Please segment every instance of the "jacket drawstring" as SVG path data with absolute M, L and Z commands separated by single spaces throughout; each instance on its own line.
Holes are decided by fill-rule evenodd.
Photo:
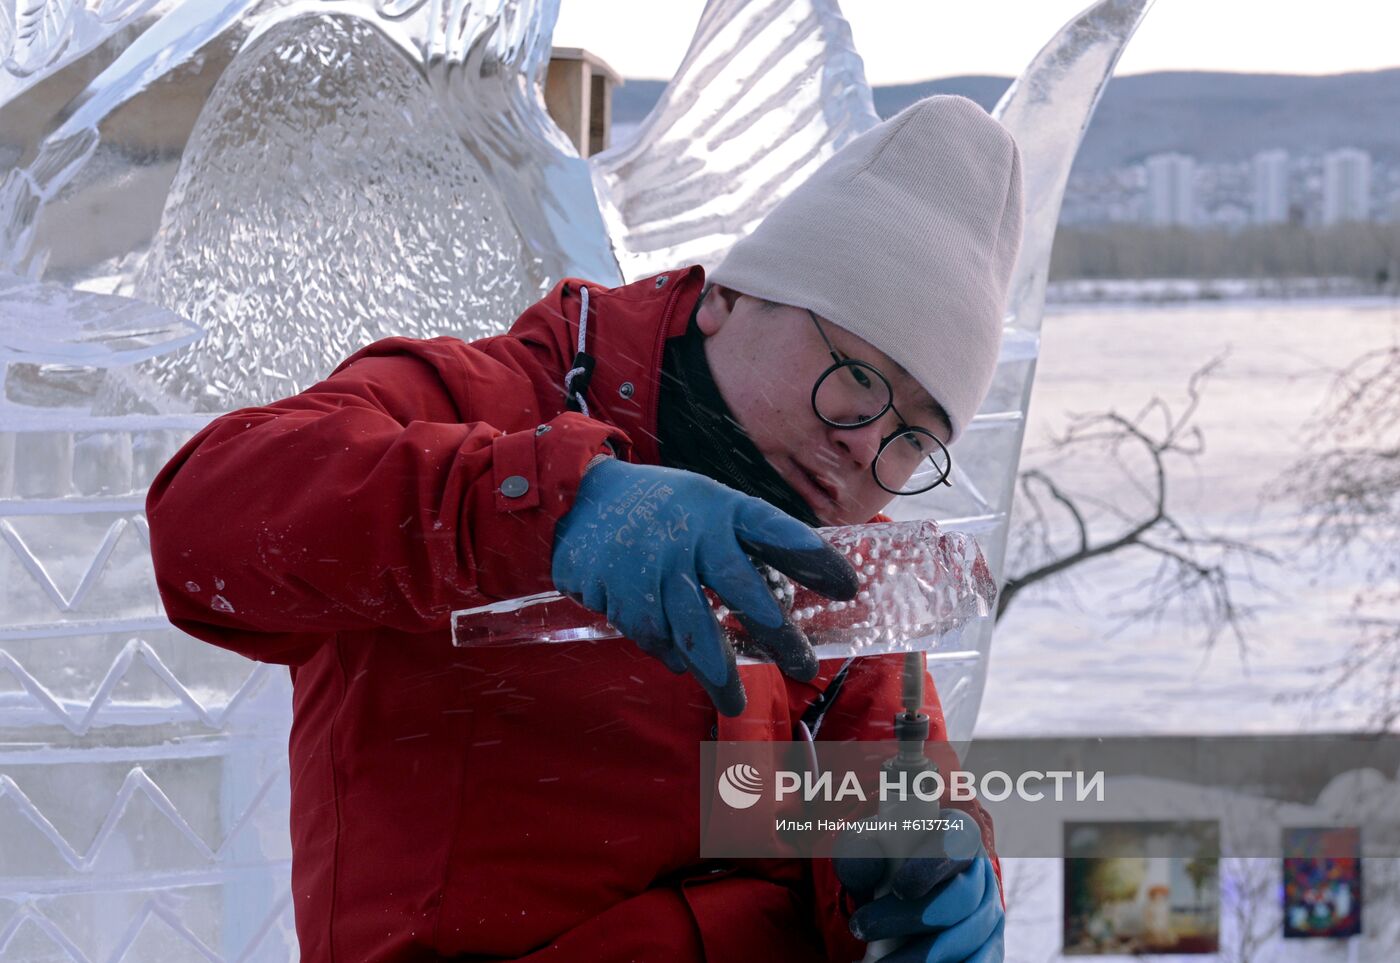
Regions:
M 580 295 L 581 303 L 577 349 L 572 368 L 566 374 L 564 380 L 564 389 L 568 399 L 567 406 L 570 410 L 580 411 L 586 418 L 591 416 L 587 403 L 584 397 L 595 365 L 595 359 L 585 351 L 588 318 L 589 298 L 589 291 L 586 285 L 580 285 Z

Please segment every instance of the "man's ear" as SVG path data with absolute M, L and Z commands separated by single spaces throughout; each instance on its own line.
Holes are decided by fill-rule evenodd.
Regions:
M 730 289 L 717 285 L 711 285 L 706 292 L 696 316 L 696 324 L 707 338 L 713 335 L 730 319 L 740 294 Z

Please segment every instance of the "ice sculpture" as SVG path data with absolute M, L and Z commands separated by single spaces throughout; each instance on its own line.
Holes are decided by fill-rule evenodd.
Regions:
M 498 330 L 545 285 L 568 273 L 607 283 L 718 255 L 820 161 L 876 120 L 860 62 L 834 0 L 711 0 L 677 76 L 633 140 L 583 162 L 544 115 L 536 89 L 559 0 L 0 0 L 0 317 L 54 308 L 54 321 L 5 326 L 0 428 L 0 894 L 0 959 L 287 959 L 293 954 L 287 876 L 286 675 L 182 638 L 161 619 L 144 544 L 143 486 L 160 463 L 212 412 L 304 388 L 361 341 L 383 334 L 474 336 Z M 954 494 L 905 501 L 900 516 L 977 534 L 999 578 L 1056 211 L 1077 143 L 1117 58 L 1151 0 L 1100 0 L 1053 38 L 997 110 L 1023 144 L 1030 213 L 999 376 L 984 410 L 959 446 Z M 975 718 L 990 628 L 974 625 L 962 635 L 963 660 L 934 664 L 952 733 L 965 738 Z M 182 345 L 189 332 L 155 305 L 198 323 L 208 336 Z
M 716 265 L 730 244 L 759 222 L 790 186 L 801 181 L 841 146 L 878 122 L 861 60 L 853 48 L 849 29 L 833 0 L 717 2 L 706 5 L 687 54 L 657 104 L 631 140 L 593 158 L 602 206 L 624 275 L 631 280 L 689 263 Z
M 276 922 L 287 908 L 280 890 L 269 890 L 257 876 L 285 874 L 289 844 L 268 830 L 286 818 L 288 785 L 278 754 L 285 714 L 280 697 L 259 706 L 259 689 L 270 670 L 221 653 L 197 651 L 164 620 L 150 570 L 143 506 L 149 477 L 207 417 L 175 413 L 93 415 L 102 375 L 182 347 L 199 337 L 199 328 L 162 307 L 0 274 L 0 745 L 0 959 L 183 959 L 193 945 L 248 944 L 250 922 Z M 274 740 L 260 752 L 229 752 L 230 731 L 247 747 Z M 228 912 L 236 903 L 247 916 L 234 922 Z
M 481 166 L 458 134 L 439 97 L 400 49 L 370 24 L 352 16 L 326 16 L 275 23 L 249 42 L 206 101 L 166 201 L 162 225 L 134 286 L 142 297 L 189 313 L 205 304 L 206 343 L 148 365 L 150 376 L 172 396 L 217 412 L 294 392 L 320 378 L 360 346 L 389 335 L 427 337 L 448 333 L 470 338 L 486 336 L 542 295 L 548 276 L 516 231 Z M 229 236 L 257 237 L 258 244 L 228 245 Z M 205 201 L 210 197 L 241 199 L 234 212 L 225 201 Z

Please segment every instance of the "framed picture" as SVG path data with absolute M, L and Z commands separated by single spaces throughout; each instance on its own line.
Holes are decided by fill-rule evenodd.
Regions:
M 1211 954 L 1219 951 L 1219 824 L 1206 821 L 1177 822 L 1069 823 L 1065 824 L 1064 895 L 1064 954 L 1072 955 Z
M 1341 938 L 1359 935 L 1362 931 L 1362 868 L 1360 854 L 1360 830 L 1356 827 L 1288 828 L 1284 830 L 1283 869 L 1284 937 L 1289 938 Z

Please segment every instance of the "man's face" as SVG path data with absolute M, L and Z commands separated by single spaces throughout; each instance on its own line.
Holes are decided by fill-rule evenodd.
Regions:
M 871 468 L 882 441 L 901 424 L 893 411 L 862 427 L 841 429 L 823 423 L 811 406 L 812 385 L 833 362 L 825 343 L 805 309 L 784 305 L 775 306 L 716 286 L 709 291 L 696 317 L 705 338 L 705 352 L 717 385 L 735 418 L 765 458 L 827 526 L 865 523 L 895 497 L 876 482 Z M 894 390 L 894 403 L 910 425 L 925 428 L 946 444 L 951 430 L 936 403 L 898 364 L 864 340 L 822 317 L 821 323 L 836 352 L 874 366 L 886 376 Z M 855 420 L 866 412 L 825 412 L 835 420 Z

